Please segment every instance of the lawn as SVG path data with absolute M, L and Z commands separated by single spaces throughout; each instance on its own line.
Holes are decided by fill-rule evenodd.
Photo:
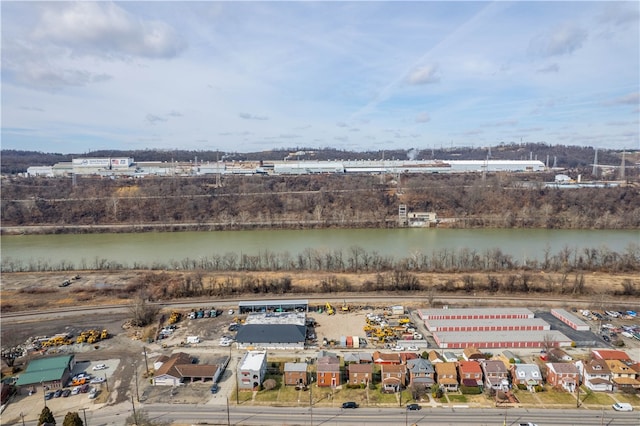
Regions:
M 610 406 L 615 402 L 609 395 L 603 392 L 592 392 L 588 394 L 586 392 L 584 387 L 581 387 L 580 398 L 583 404 L 592 405 Z
M 450 402 L 453 403 L 464 403 L 468 402 L 468 399 L 466 395 L 451 394 L 447 394 L 447 396 Z
M 525 390 L 520 390 L 514 393 L 515 396 L 521 404 L 537 404 L 537 400 L 534 395 L 530 392 Z
M 543 404 L 563 404 L 576 405 L 576 400 L 573 394 L 567 392 L 557 391 L 552 389 L 546 388 L 545 392 L 540 392 L 535 395 L 540 399 Z

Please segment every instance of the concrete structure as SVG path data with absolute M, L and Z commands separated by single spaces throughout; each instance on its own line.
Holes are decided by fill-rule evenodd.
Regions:
M 534 318 L 534 313 L 530 310 L 526 308 L 453 308 L 451 309 L 421 309 L 417 310 L 418 315 L 423 321 L 432 320 L 472 320 L 495 319 L 509 319 L 507 320 L 517 319 Z
M 34 359 L 29 362 L 25 370 L 19 376 L 15 384 L 18 391 L 22 394 L 37 390 L 44 391 L 44 387 L 51 389 L 57 389 L 65 387 L 70 379 L 70 374 L 75 365 L 75 354 L 65 355 Z
M 551 314 L 570 327 L 576 330 L 581 331 L 589 331 L 590 329 L 589 325 L 576 316 L 569 312 L 563 309 L 552 309 Z
M 471 319 L 466 318 L 462 319 L 449 319 L 425 320 L 424 323 L 428 330 L 432 332 L 441 331 L 453 332 L 458 331 L 466 331 L 470 332 L 481 331 L 523 331 L 550 330 L 550 326 L 547 322 L 540 318 L 515 318 L 511 319 L 497 318 L 487 318 Z
M 308 372 L 307 374 L 308 366 L 306 363 L 298 362 L 286 362 L 284 366 L 284 385 L 301 386 L 306 386 L 308 383 Z
M 433 333 L 433 337 L 440 348 L 464 348 L 470 346 L 474 346 L 478 348 L 543 348 L 546 344 L 545 340 L 550 339 L 556 346 L 567 347 L 571 345 L 572 341 L 562 333 L 556 330 L 547 330 L 535 331 L 507 331 L 475 332 L 471 333 L 467 332 L 441 332 Z
M 267 355 L 266 351 L 248 351 L 243 356 L 238 366 L 238 388 L 241 390 L 257 390 L 263 382 L 266 374 L 267 359 Z

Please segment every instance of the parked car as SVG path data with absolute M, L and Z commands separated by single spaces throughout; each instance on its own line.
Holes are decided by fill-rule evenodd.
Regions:
M 358 405 L 357 403 L 352 401 L 347 401 L 349 402 L 345 402 L 342 404 L 342 408 L 345 408 L 354 409 L 358 407 Z
M 396 346 L 391 349 L 394 351 L 404 351 L 404 347 L 400 346 Z
M 66 397 L 65 398 L 70 396 L 72 391 L 69 389 L 64 389 L 64 391 L 62 393 L 62 397 Z
M 87 393 L 90 389 L 89 385 L 88 384 L 84 384 L 79 387 L 79 392 L 82 393 Z
M 611 340 L 609 336 L 607 335 L 602 335 L 602 339 L 606 342 L 610 342 Z
M 210 389 L 210 390 L 212 394 L 216 394 L 219 390 L 219 388 L 217 384 L 213 384 Z
M 88 398 L 91 399 L 95 399 L 98 393 L 98 392 L 97 388 L 91 388 L 90 393 L 89 391 Z
M 54 396 L 54 392 L 47 392 L 44 397 L 46 399 L 44 400 L 49 400 L 53 398 Z
M 80 393 L 80 387 L 82 386 L 77 386 L 73 388 L 71 392 L 71 395 L 78 395 L 76 394 Z
M 93 367 L 94 372 L 96 370 L 103 370 L 109 368 L 104 364 L 97 364 L 97 365 Z
M 519 426 L 537 426 L 537 424 L 529 422 L 525 422 L 527 423 L 519 423 Z
M 58 398 L 62 396 L 63 389 L 59 389 L 55 391 L 53 396 L 54 398 Z
M 617 411 L 633 411 L 633 408 L 631 404 L 627 403 L 616 403 L 612 405 L 612 408 Z
M 93 379 L 88 383 L 93 384 L 97 384 L 105 382 L 105 379 L 101 377 L 97 377 Z
M 407 349 L 408 351 L 412 351 L 415 352 L 419 350 L 420 349 L 416 346 L 408 346 Z
M 407 410 L 414 411 L 420 410 L 421 408 L 422 407 L 418 404 L 414 403 L 410 404 L 409 404 L 406 406 Z

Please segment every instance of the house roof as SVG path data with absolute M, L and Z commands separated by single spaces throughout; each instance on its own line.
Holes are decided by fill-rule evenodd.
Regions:
M 348 352 L 343 354 L 344 360 L 346 362 L 354 362 L 358 363 L 365 362 L 372 362 L 373 360 L 372 356 L 370 353 L 362 352 Z
M 180 377 L 186 378 L 195 377 L 214 377 L 218 369 L 218 365 L 200 364 L 175 364 L 175 369 L 180 375 Z
M 353 373 L 372 373 L 373 369 L 373 365 L 368 363 L 364 363 L 366 364 L 351 364 L 348 366 L 348 370 L 350 374 Z
M 499 360 L 485 360 L 481 362 L 481 366 L 483 367 L 486 374 L 506 374 L 508 371 L 503 361 Z
M 445 362 L 441 363 L 434 364 L 436 372 L 439 376 L 444 375 L 457 375 L 456 364 L 452 362 Z
M 626 352 L 619 350 L 597 349 L 592 350 L 592 354 L 595 358 L 607 360 L 617 360 L 629 362 L 631 361 L 631 359 Z
M 379 362 L 383 362 L 400 363 L 400 358 L 399 354 L 395 353 L 384 353 L 377 351 L 376 350 L 373 354 L 373 361 L 377 363 Z
M 318 365 L 329 364 L 339 364 L 339 358 L 336 356 L 326 356 L 317 359 L 319 360 L 317 360 Z
M 478 362 L 474 361 L 460 361 L 458 364 L 459 369 L 461 373 L 462 374 L 466 373 L 473 374 L 482 374 L 482 370 L 480 365 Z
M 538 365 L 534 364 L 513 364 L 514 375 L 514 379 L 521 380 L 526 380 L 533 379 L 537 381 L 542 379 L 541 373 Z
M 286 362 L 284 366 L 284 371 L 287 372 L 307 372 L 308 366 L 306 363 L 298 362 Z
M 604 360 L 598 359 L 593 359 L 588 362 L 584 364 L 584 369 L 587 374 L 595 374 L 599 375 L 608 374 L 612 374 L 607 364 Z
M 605 360 L 605 362 L 612 374 L 631 374 L 635 375 L 635 370 L 630 367 L 626 364 L 619 360 L 616 359 L 612 360 Z
M 443 362 L 443 360 L 438 352 L 434 350 L 431 350 L 428 355 L 429 359 L 432 363 Z
M 428 360 L 422 358 L 418 358 L 407 361 L 407 367 L 410 372 L 415 373 L 421 372 L 428 373 L 433 373 L 435 370 L 432 363 Z
M 406 373 L 406 365 L 402 364 L 383 364 L 381 367 L 381 374 L 398 373 Z
M 236 337 L 236 341 L 243 344 L 260 343 L 304 343 L 306 339 L 306 326 L 287 324 L 244 324 L 238 331 Z
M 470 347 L 466 347 L 463 351 L 464 356 L 468 359 L 475 358 L 483 358 L 484 356 L 478 349 L 472 346 L 468 346 Z
M 331 373 L 340 371 L 340 365 L 336 363 L 326 363 L 322 364 L 317 364 L 316 368 L 318 373 L 324 373 L 331 372 Z
M 169 375 L 173 377 L 180 378 L 184 377 L 180 371 L 178 370 L 177 366 L 183 366 L 187 364 L 191 364 L 192 360 L 191 356 L 183 352 L 178 352 L 171 355 L 168 360 L 164 362 L 156 372 L 156 376 Z
M 45 382 L 57 381 L 62 379 L 65 371 L 76 355 L 71 355 L 58 356 L 35 359 L 30 361 L 26 369 L 19 377 L 16 383 L 16 386 L 30 385 Z
M 578 374 L 578 370 L 574 363 L 546 363 L 546 365 L 549 369 L 549 370 L 553 371 L 557 374 Z

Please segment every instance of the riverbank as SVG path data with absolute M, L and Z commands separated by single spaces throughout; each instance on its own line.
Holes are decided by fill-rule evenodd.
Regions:
M 629 304 L 640 304 L 640 296 L 615 295 L 625 291 L 625 283 L 638 281 L 635 274 L 616 274 L 592 273 L 584 276 L 584 286 L 580 294 L 569 291 L 562 292 L 560 286 L 568 277 L 564 274 L 526 272 L 530 289 L 538 289 L 545 285 L 553 285 L 555 290 L 547 292 L 531 291 L 527 292 L 514 288 L 513 292 L 500 291 L 490 292 L 481 289 L 478 284 L 488 279 L 486 273 L 418 273 L 413 274 L 422 289 L 417 291 L 363 290 L 380 276 L 376 273 L 341 273 L 280 271 L 276 272 L 202 272 L 125 270 L 121 271 L 78 271 L 27 273 L 3 273 L 0 306 L 2 313 L 34 310 L 70 308 L 82 305 L 129 305 L 134 294 L 142 290 L 151 300 L 165 302 L 194 300 L 194 303 L 222 299 L 249 300 L 284 297 L 356 300 L 360 297 L 378 296 L 403 297 L 428 306 L 439 300 L 457 296 L 503 298 L 525 301 L 529 303 L 537 299 L 553 299 L 561 305 L 564 299 L 568 304 L 579 300 L 585 309 L 602 309 L 606 306 L 624 308 Z M 283 294 L 276 290 L 268 293 L 249 291 L 242 285 L 248 282 L 276 283 L 290 281 L 290 286 Z M 187 282 L 195 290 L 190 298 L 187 293 L 182 297 L 161 297 L 178 287 L 183 288 Z M 523 275 L 510 273 L 490 273 L 492 279 L 502 282 L 508 282 L 510 278 Z M 470 281 L 477 283 L 477 289 L 469 291 Z M 219 294 L 222 284 L 228 285 L 224 294 Z M 333 283 L 342 287 L 327 288 Z M 203 289 L 197 290 L 199 284 Z M 68 280 L 68 285 L 62 286 Z

